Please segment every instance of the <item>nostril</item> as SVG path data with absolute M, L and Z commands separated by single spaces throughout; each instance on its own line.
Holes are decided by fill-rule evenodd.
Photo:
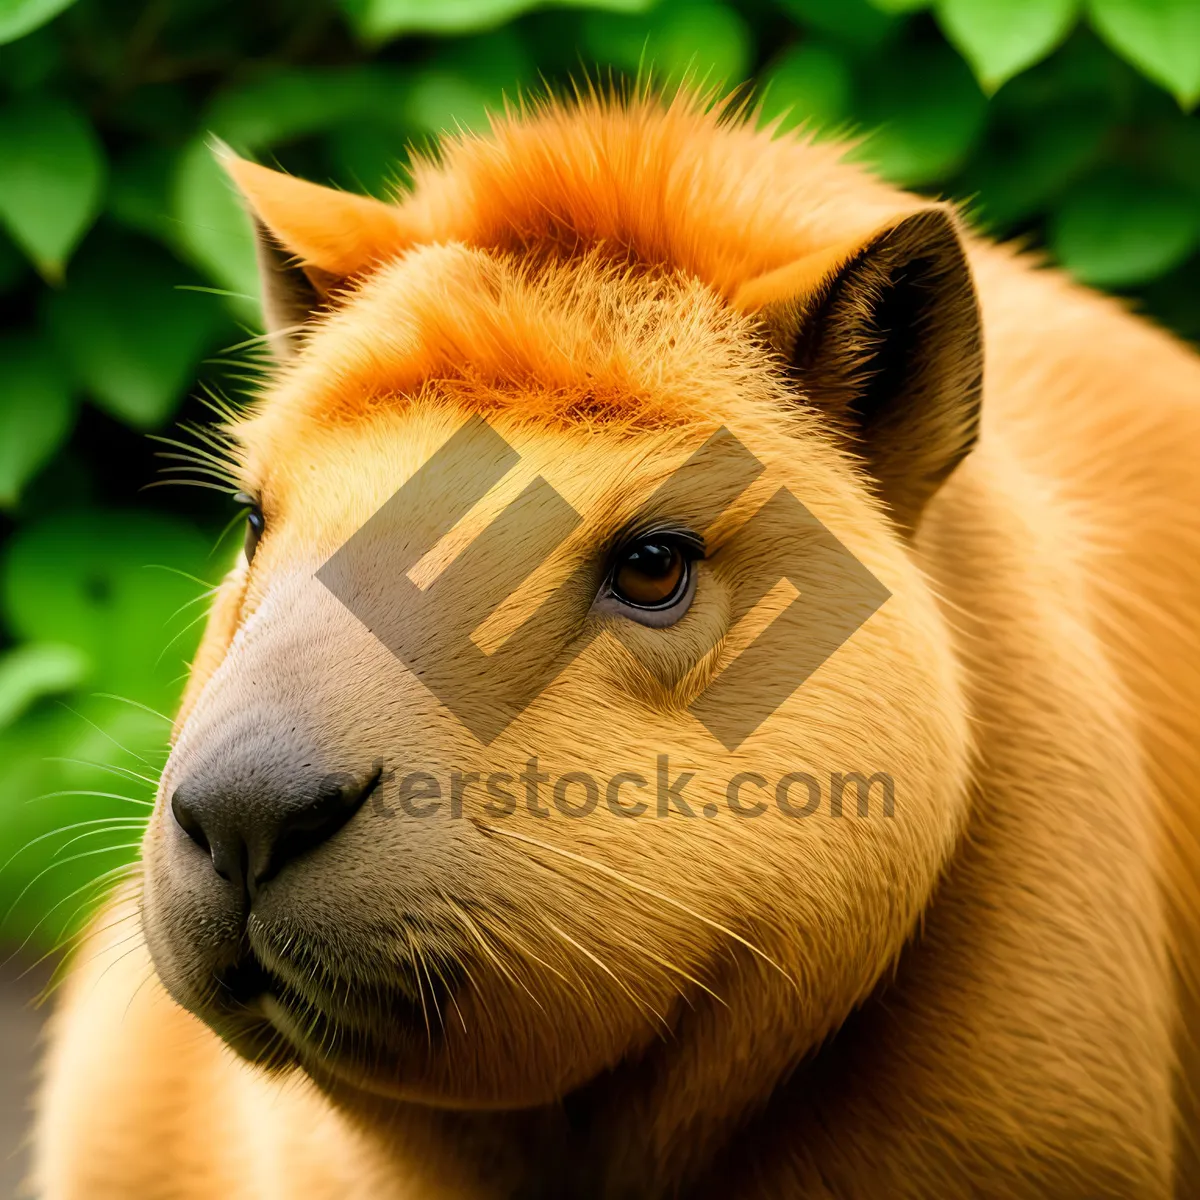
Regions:
M 194 812 L 182 787 L 173 792 L 171 804 L 172 813 L 176 822 L 193 841 L 206 852 L 211 854 L 211 848 L 207 837 L 199 820 Z
M 183 781 L 172 794 L 170 805 L 175 822 L 190 840 L 208 855 L 215 875 L 245 892 L 252 903 L 259 886 L 274 876 L 286 865 L 335 835 L 354 815 L 381 780 L 381 767 L 366 777 L 340 773 L 317 780 L 295 768 L 281 770 L 275 769 L 255 779 L 250 771 L 235 780 L 223 771 L 199 772 Z
M 351 819 L 379 783 L 382 771 L 378 769 L 366 779 L 344 774 L 331 777 L 322 782 L 311 802 L 288 812 L 281 822 L 265 868 L 257 876 L 256 883 L 264 882 L 290 862 L 332 837 Z

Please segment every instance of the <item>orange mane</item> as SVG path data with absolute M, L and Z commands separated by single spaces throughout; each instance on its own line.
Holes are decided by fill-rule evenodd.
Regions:
M 230 166 L 236 181 L 285 246 L 307 265 L 347 276 L 354 302 L 320 321 L 308 355 L 279 379 L 271 407 L 291 420 L 303 414 L 329 424 L 403 396 L 447 394 L 482 411 L 515 406 L 542 419 L 582 424 L 618 421 L 636 426 L 712 418 L 714 396 L 769 399 L 774 393 L 748 317 L 766 293 L 815 283 L 881 225 L 921 203 L 842 161 L 844 147 L 784 137 L 682 94 L 666 105 L 644 94 L 624 102 L 589 95 L 572 106 L 549 102 L 494 118 L 490 136 L 460 135 L 445 142 L 440 162 L 417 160 L 411 193 L 388 206 L 316 187 L 236 159 Z

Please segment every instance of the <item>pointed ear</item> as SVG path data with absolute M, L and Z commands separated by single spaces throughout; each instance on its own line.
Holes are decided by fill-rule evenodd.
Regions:
M 303 325 L 317 310 L 328 305 L 342 286 L 405 249 L 413 239 L 399 208 L 379 201 L 313 184 L 239 158 L 225 146 L 217 146 L 216 155 L 240 191 L 255 227 L 265 324 L 277 354 L 286 359 L 298 350 Z
M 784 358 L 804 399 L 829 413 L 868 467 L 897 524 L 908 534 L 915 530 L 926 503 L 975 443 L 978 434 L 982 387 L 982 340 L 979 313 L 969 269 L 952 214 L 944 208 L 929 208 L 899 219 L 865 238 L 817 254 L 743 285 L 733 300 L 736 307 L 759 313 L 770 341 Z

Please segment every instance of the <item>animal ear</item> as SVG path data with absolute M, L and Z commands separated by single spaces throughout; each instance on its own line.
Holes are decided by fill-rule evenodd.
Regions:
M 368 198 L 317 185 L 239 158 L 225 146 L 217 146 L 217 156 L 239 190 L 254 222 L 265 324 L 277 355 L 286 359 L 297 351 L 304 325 L 315 312 L 329 305 L 338 291 L 382 261 L 395 256 L 413 241 L 399 207 Z
M 863 457 L 897 524 L 908 534 L 915 530 L 926 503 L 975 443 L 978 434 L 982 387 L 982 336 L 977 302 L 965 254 L 950 211 L 932 207 L 899 219 L 864 239 L 833 248 L 746 283 L 733 299 L 745 311 L 757 311 L 775 348 L 782 354 L 804 399 L 830 414 L 857 453 Z

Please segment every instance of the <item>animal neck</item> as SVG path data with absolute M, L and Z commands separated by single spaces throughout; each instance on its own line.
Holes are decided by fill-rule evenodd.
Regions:
M 542 1200 L 567 1194 L 584 1198 L 688 1194 L 721 1158 L 738 1132 L 767 1106 L 772 1093 L 803 1053 L 809 1034 L 789 1028 L 784 997 L 760 1025 L 734 1019 L 761 990 L 754 961 L 730 957 L 728 1003 L 709 998 L 686 1007 L 671 1031 L 640 1055 L 619 1064 L 552 1105 L 506 1112 L 446 1110 L 335 1093 L 331 1097 L 385 1154 L 395 1158 L 398 1174 L 410 1175 L 416 1162 L 431 1187 L 486 1200 L 516 1195 Z

